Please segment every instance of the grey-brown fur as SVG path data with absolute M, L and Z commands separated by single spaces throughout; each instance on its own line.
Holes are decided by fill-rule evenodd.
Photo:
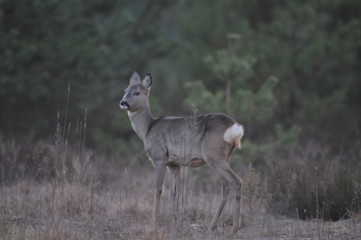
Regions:
M 243 134 L 243 128 L 239 124 L 229 117 L 223 114 L 194 115 L 186 117 L 164 117 L 156 119 L 151 115 L 148 97 L 152 81 L 150 73 L 141 81 L 140 76 L 135 72 L 131 77 L 129 86 L 126 90 L 123 98 L 120 103 L 120 107 L 127 110 L 132 126 L 136 133 L 144 143 L 145 151 L 155 167 L 156 179 L 156 186 L 154 214 L 154 219 L 156 223 L 159 212 L 160 201 L 165 173 L 167 166 L 171 175 L 172 182 L 173 204 L 174 216 L 177 217 L 177 195 L 179 180 L 179 170 L 180 166 L 187 166 L 194 167 L 206 164 L 210 165 L 222 178 L 222 198 L 216 214 L 211 223 L 211 230 L 215 229 L 219 218 L 226 202 L 226 199 L 229 192 L 229 186 L 234 191 L 236 200 L 234 207 L 233 232 L 235 233 L 239 227 L 240 202 L 241 194 L 241 180 L 230 168 L 228 162 L 235 145 L 240 145 L 240 140 Z M 236 132 L 234 138 L 231 134 L 232 141 L 227 142 L 224 137 L 225 132 L 234 125 L 242 129 L 241 133 Z

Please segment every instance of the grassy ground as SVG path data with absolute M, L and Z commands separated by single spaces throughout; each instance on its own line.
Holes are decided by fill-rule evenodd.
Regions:
M 220 188 L 217 178 L 213 179 L 208 176 L 202 180 L 198 179 L 199 173 L 185 170 L 181 171 L 182 185 L 180 197 L 180 215 L 177 226 L 171 223 L 172 216 L 170 211 L 169 186 L 167 178 L 162 199 L 161 226 L 158 232 L 154 232 L 151 224 L 153 200 L 153 178 L 154 174 L 149 163 L 142 167 L 136 164 L 126 167 L 114 162 L 101 161 L 90 165 L 86 171 L 80 172 L 82 176 L 74 177 L 70 180 L 62 179 L 54 179 L 39 181 L 22 179 L 6 184 L 2 184 L 0 191 L 0 239 L 134 239 L 311 239 L 361 239 L 361 216 L 356 214 L 347 219 L 334 222 L 325 222 L 321 220 L 312 220 L 305 221 L 277 216 L 270 213 L 267 203 L 268 194 L 262 187 L 262 182 L 256 173 L 250 169 L 244 177 L 245 185 L 242 209 L 242 228 L 236 235 L 230 236 L 232 213 L 228 202 L 220 220 L 217 232 L 209 232 L 207 228 L 218 204 Z M 212 171 L 205 169 L 205 173 L 213 173 Z

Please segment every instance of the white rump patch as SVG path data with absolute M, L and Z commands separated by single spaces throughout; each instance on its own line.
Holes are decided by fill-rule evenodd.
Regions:
M 237 123 L 234 124 L 226 130 L 223 136 L 224 140 L 229 143 L 232 144 L 236 144 L 234 145 L 241 149 L 241 138 L 242 138 L 244 134 L 244 130 L 243 126 Z

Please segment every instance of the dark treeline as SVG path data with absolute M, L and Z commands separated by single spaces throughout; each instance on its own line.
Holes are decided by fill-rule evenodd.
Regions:
M 361 2 L 357 0 L 309 0 L 305 1 L 255 0 L 154 1 L 48 0 L 0 0 L 0 116 L 1 134 L 8 136 L 32 136 L 36 139 L 53 136 L 57 125 L 57 112 L 60 112 L 60 122 L 74 131 L 87 110 L 87 144 L 94 149 L 117 151 L 128 153 L 141 148 L 140 143 L 133 134 L 126 114 L 119 110 L 118 103 L 133 71 L 137 70 L 142 74 L 152 73 L 154 81 L 151 97 L 151 106 L 155 116 L 167 114 L 178 115 L 191 114 L 195 109 L 199 112 L 225 112 L 245 125 L 246 133 L 243 151 L 234 156 L 246 164 L 250 163 L 274 181 L 269 187 L 285 193 L 272 196 L 276 202 L 287 202 L 290 209 L 301 206 L 306 209 L 312 209 L 315 189 L 307 189 L 305 182 L 312 184 L 313 179 L 309 172 L 317 166 L 319 175 L 325 177 L 325 199 L 341 195 L 352 195 L 352 184 L 361 179 L 354 167 L 360 166 L 361 128 Z M 336 218 L 343 214 L 351 202 L 338 198 L 331 203 L 339 206 L 338 211 L 328 205 L 329 214 Z M 285 194 L 290 176 L 295 185 L 290 196 Z M 67 112 L 67 93 L 70 85 L 69 107 Z M 277 185 L 280 178 L 285 185 Z

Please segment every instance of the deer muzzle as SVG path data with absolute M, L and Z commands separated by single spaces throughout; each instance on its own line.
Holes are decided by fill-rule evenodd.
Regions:
M 125 110 L 129 109 L 129 105 L 128 102 L 127 102 L 123 100 L 119 103 L 120 108 Z

